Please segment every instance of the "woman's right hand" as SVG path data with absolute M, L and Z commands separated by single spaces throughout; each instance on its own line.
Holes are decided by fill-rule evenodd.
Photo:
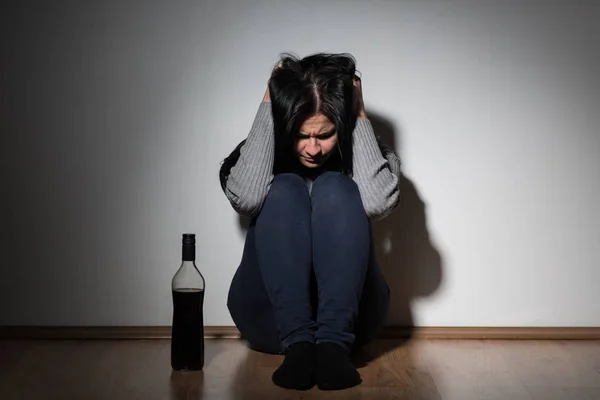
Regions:
M 262 101 L 265 102 L 269 102 L 271 101 L 269 89 L 269 85 L 267 83 L 267 88 Z M 278 63 L 274 68 L 272 72 L 282 67 L 282 63 Z

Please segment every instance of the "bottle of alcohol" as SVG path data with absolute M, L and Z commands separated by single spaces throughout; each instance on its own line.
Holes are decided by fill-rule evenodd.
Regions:
M 204 278 L 195 264 L 195 234 L 183 234 L 182 241 L 182 263 L 172 280 L 173 313 L 171 347 L 171 365 L 173 370 L 180 371 L 195 371 L 202 370 L 204 363 L 204 340 L 203 307 L 205 283 Z

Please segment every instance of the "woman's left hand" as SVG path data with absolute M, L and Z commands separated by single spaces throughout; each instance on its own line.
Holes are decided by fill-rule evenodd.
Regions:
M 355 107 L 357 115 L 357 118 L 367 119 L 366 113 L 364 109 L 364 105 L 362 93 L 362 88 L 361 79 L 355 75 L 353 81 L 355 93 Z

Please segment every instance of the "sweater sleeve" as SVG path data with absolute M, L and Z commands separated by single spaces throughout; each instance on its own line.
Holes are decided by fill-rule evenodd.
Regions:
M 353 135 L 353 178 L 359 189 L 364 208 L 369 218 L 376 220 L 384 218 L 398 206 L 400 196 L 399 189 L 399 182 L 401 175 L 400 160 L 394 152 L 385 146 L 381 149 L 373 131 L 371 122 L 367 119 L 358 119 Z
M 270 102 L 261 102 L 246 141 L 240 149 L 240 156 L 235 165 L 232 167 L 226 183 L 225 194 L 235 210 L 241 215 L 252 217 L 259 213 L 273 178 L 274 146 L 273 123 Z

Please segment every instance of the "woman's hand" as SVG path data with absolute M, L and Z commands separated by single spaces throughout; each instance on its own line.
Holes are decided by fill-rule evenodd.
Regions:
M 367 119 L 366 113 L 364 109 L 364 105 L 362 93 L 362 88 L 361 79 L 355 75 L 353 80 L 355 95 L 355 109 L 357 118 L 362 119 Z
M 265 102 L 269 102 L 271 101 L 269 89 L 269 85 L 267 83 L 267 88 L 262 101 Z M 282 67 L 282 63 L 280 63 L 276 65 L 273 70 L 272 73 L 276 70 Z

